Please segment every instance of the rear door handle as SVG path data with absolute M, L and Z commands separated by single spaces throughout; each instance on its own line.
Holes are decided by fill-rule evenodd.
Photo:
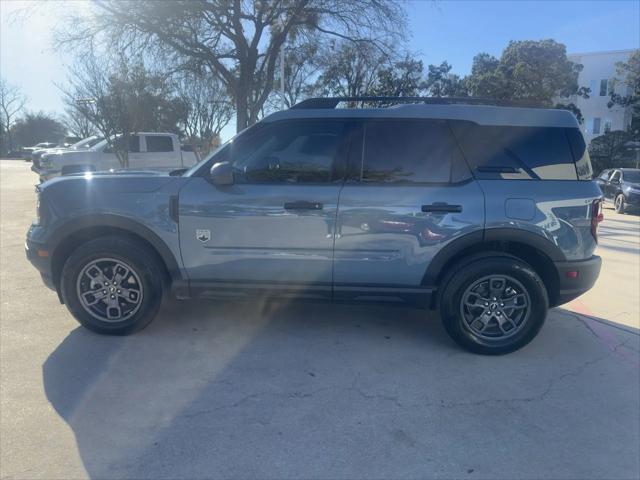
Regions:
M 300 201 L 295 201 L 293 202 L 285 202 L 284 208 L 288 210 L 323 210 L 323 204 L 318 202 Z
M 430 212 L 447 213 L 458 213 L 462 212 L 462 205 L 452 205 L 444 203 L 435 203 L 428 205 L 421 205 L 421 211 L 426 213 Z

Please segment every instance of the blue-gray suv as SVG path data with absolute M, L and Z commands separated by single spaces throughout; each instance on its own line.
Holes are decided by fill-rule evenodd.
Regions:
M 38 186 L 38 217 L 27 234 L 27 256 L 81 324 L 99 333 L 127 334 L 143 328 L 156 316 L 165 292 L 183 299 L 191 297 L 246 298 L 266 297 L 324 299 L 337 302 L 370 301 L 438 309 L 446 330 L 459 345 L 477 353 L 500 354 L 515 350 L 530 342 L 543 325 L 548 308 L 567 302 L 590 289 L 599 274 L 601 259 L 594 255 L 603 194 L 592 178 L 591 164 L 576 118 L 568 111 L 427 100 L 381 108 L 337 108 L 343 99 L 309 99 L 286 111 L 274 113 L 241 133 L 190 170 L 167 173 L 144 172 L 75 174 L 52 180 Z

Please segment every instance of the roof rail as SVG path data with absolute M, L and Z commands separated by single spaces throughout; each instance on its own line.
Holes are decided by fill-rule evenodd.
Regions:
M 543 107 L 538 101 L 527 99 L 506 100 L 474 97 L 420 97 L 408 96 L 404 97 L 382 96 L 352 96 L 350 97 L 317 97 L 305 99 L 291 107 L 293 109 L 331 109 L 336 108 L 339 103 L 346 102 L 390 103 L 418 103 L 444 105 L 454 104 L 477 105 L 508 106 L 531 107 Z

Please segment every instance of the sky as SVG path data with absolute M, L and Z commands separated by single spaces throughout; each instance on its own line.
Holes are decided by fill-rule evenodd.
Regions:
M 573 53 L 640 48 L 640 0 L 542 1 L 516 0 L 409 0 L 407 7 L 409 35 L 407 48 L 421 57 L 425 64 L 438 64 L 446 59 L 453 67 L 453 72 L 463 75 L 469 73 L 473 57 L 478 53 L 485 52 L 498 56 L 510 40 L 535 40 L 551 38 L 565 44 L 569 53 Z M 0 76 L 12 84 L 19 86 L 28 98 L 27 109 L 61 114 L 63 110 L 60 92 L 56 85 L 64 84 L 71 54 L 53 50 L 53 29 L 63 21 L 66 11 L 88 9 L 87 1 L 77 0 L 46 2 L 45 1 L 0 0 Z

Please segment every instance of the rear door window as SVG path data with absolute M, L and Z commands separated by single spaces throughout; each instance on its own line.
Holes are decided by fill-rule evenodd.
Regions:
M 446 183 L 460 181 L 471 176 L 446 121 L 396 120 L 374 121 L 365 124 L 364 149 L 360 180 L 366 183 L 394 184 L 399 183 L 409 184 L 416 183 Z
M 173 152 L 173 144 L 172 137 L 168 136 L 155 136 L 145 136 L 147 152 Z
M 533 179 L 556 180 L 574 180 L 578 178 L 569 139 L 564 128 L 544 127 L 522 127 L 482 126 L 469 122 L 453 121 L 452 126 L 466 158 L 474 170 L 477 178 L 486 179 Z

